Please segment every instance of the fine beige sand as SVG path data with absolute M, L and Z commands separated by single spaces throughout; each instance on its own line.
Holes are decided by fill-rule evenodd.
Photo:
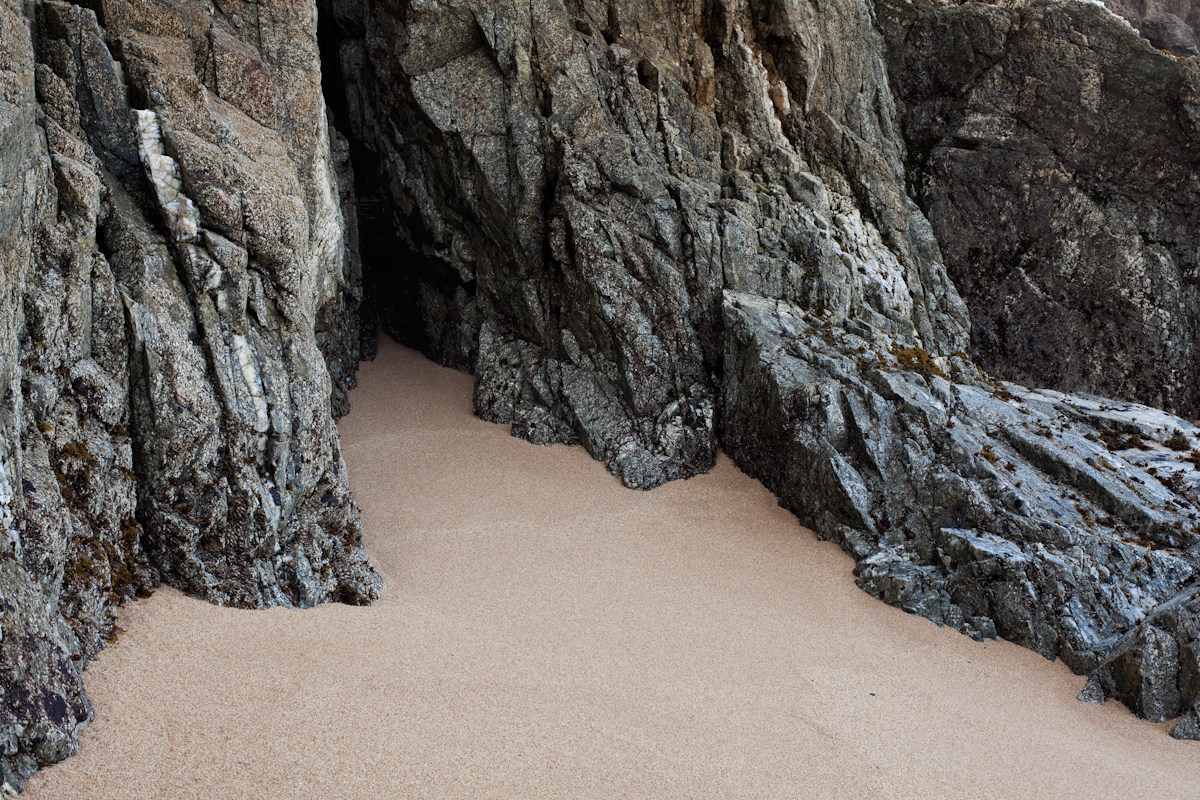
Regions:
M 86 671 L 99 719 L 81 736 L 81 754 L 31 779 L 28 798 L 776 798 L 807 797 L 954 798 L 1195 798 L 1200 795 L 1200 744 L 1176 741 L 1115 703 L 1089 707 L 1074 700 L 1084 681 L 1063 667 L 1009 643 L 979 643 L 873 600 L 854 586 L 851 559 L 802 528 L 764 489 L 723 458 L 711 474 L 644 493 L 626 490 L 580 448 L 534 446 L 471 416 L 471 379 L 385 341 L 376 362 L 365 365 L 341 434 L 353 488 L 363 511 L 369 551 L 388 584 L 384 597 L 369 609 L 332 605 L 306 611 L 242 611 L 214 607 L 165 589 L 123 611 L 125 634 Z

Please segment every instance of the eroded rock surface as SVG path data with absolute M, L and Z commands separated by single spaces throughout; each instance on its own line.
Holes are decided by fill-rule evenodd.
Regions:
M 1090 392 L 1153 405 L 1192 419 L 1200 418 L 1200 384 L 1193 380 L 1200 321 L 1196 230 L 1200 229 L 1200 136 L 1200 68 L 1194 60 L 1172 58 L 1131 33 L 1127 25 L 1095 3 L 1034 3 L 1015 10 L 977 3 L 937 8 L 925 0 L 882 0 L 876 4 L 909 148 L 909 187 L 932 223 L 949 271 L 972 313 L 972 357 L 984 368 L 1026 385 Z
M 359 516 L 348 491 L 332 416 L 357 363 L 355 260 L 349 256 L 339 181 L 348 182 L 347 164 L 335 162 L 320 91 L 314 7 L 279 4 L 229 7 L 222 16 L 199 5 L 112 1 L 91 10 L 65 3 L 3 4 L 1 55 L 7 102 L 0 114 L 0 393 L 0 524 L 0 651 L 4 667 L 0 751 L 3 783 L 15 790 L 34 769 L 74 752 L 76 730 L 92 719 L 79 671 L 113 634 L 115 606 L 166 581 L 206 600 L 249 607 L 369 601 L 380 585 L 360 546 Z

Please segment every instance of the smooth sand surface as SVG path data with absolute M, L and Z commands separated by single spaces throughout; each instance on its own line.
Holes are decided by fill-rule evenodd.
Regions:
M 365 364 L 341 432 L 353 489 L 363 510 L 367 547 L 388 585 L 383 599 L 367 609 L 333 605 L 305 611 L 244 611 L 213 607 L 166 588 L 122 612 L 125 634 L 87 669 L 87 681 L 99 718 L 81 737 L 81 754 L 36 776 L 28 785 L 29 798 L 673 798 L 677 797 L 1192 798 L 1200 797 L 1200 743 L 1179 742 L 1112 702 L 1102 708 L 1075 701 L 1084 679 L 1015 645 L 973 640 L 875 601 L 854 586 L 851 559 L 805 530 L 760 486 L 722 457 L 712 474 L 642 493 L 625 489 L 580 448 L 533 446 L 471 416 L 471 379 L 383 341 L 377 362 Z

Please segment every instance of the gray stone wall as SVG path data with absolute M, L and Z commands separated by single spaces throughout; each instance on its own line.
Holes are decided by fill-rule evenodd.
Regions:
M 332 416 L 358 362 L 353 323 L 359 274 L 347 247 L 346 199 L 338 184 L 350 180 L 344 157 L 336 161 L 321 96 L 315 8 L 256 4 L 215 16 L 198 5 L 99 3 L 97 12 L 67 3 L 6 4 L 1 55 L 8 102 L 0 119 L 0 287 L 0 425 L 0 518 L 0 655 L 4 666 L 0 750 L 3 782 L 15 789 L 32 770 L 74 752 L 76 730 L 92 718 L 79 673 L 114 632 L 114 608 L 164 581 L 213 602 L 251 607 L 369 601 L 380 585 L 361 548 L 358 513 L 349 495 Z

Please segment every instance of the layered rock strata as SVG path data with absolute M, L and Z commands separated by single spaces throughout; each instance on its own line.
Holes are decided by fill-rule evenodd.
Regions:
M 0 123 L 0 312 L 0 525 L 0 659 L 4 666 L 0 750 L 5 791 L 16 789 L 33 770 L 74 752 L 76 731 L 92 718 L 79 673 L 114 632 L 114 607 L 164 581 L 213 602 L 251 607 L 369 601 L 380 585 L 362 550 L 357 510 L 348 492 L 332 414 L 358 362 L 353 328 L 357 261 L 349 256 L 341 183 L 348 183 L 344 155 L 336 161 L 320 92 L 314 8 L 291 4 L 210 7 L 113 0 L 88 9 L 64 3 L 3 4 L 0 77 L 7 83 Z

